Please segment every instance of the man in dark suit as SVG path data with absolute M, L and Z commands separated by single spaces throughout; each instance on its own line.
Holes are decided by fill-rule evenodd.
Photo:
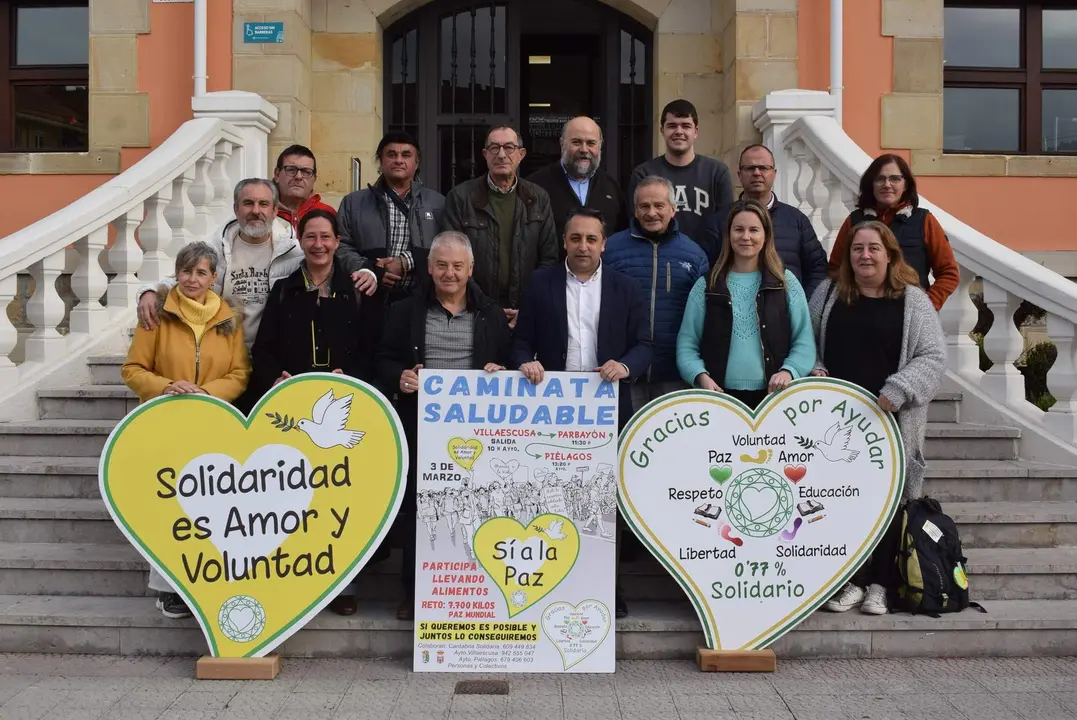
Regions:
M 518 316 L 510 362 L 533 383 L 541 382 L 545 371 L 598 372 L 605 381 L 621 382 L 619 419 L 622 426 L 631 416 L 631 396 L 626 383 L 645 374 L 652 360 L 647 300 L 636 282 L 628 276 L 602 266 L 601 257 L 606 241 L 603 219 L 600 213 L 587 207 L 570 212 L 564 234 L 565 264 L 535 270 L 527 287 Z M 617 618 L 627 616 L 627 608 L 618 589 L 615 602 Z
M 543 188 L 549 196 L 558 238 L 563 237 L 568 216 L 572 210 L 582 207 L 598 210 L 604 217 L 608 234 L 627 228 L 629 223 L 625 198 L 617 182 L 601 168 L 603 138 L 601 129 L 590 117 L 582 116 L 571 119 L 564 125 L 560 141 L 562 156 L 560 161 L 546 166 L 533 173 L 528 179 Z M 561 249 L 561 260 L 565 260 L 565 252 Z

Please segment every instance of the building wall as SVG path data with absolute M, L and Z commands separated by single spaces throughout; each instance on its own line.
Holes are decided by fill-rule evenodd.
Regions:
M 90 18 L 90 151 L 85 153 L 0 153 L 0 194 L 12 199 L 0 221 L 0 238 L 64 207 L 138 161 L 191 117 L 190 100 L 193 90 L 193 3 L 153 3 L 149 0 L 92 0 Z M 228 2 L 208 2 L 208 90 L 231 90 L 231 8 Z
M 923 195 L 981 232 L 1015 250 L 1040 253 L 1075 250 L 1072 225 L 1061 210 L 1077 192 L 1077 157 L 942 154 L 943 0 L 846 0 L 844 24 L 844 72 L 843 117 L 845 130 L 867 153 L 896 152 L 909 160 Z M 798 61 L 803 88 L 825 90 L 829 87 L 829 0 L 799 0 L 801 52 Z M 1040 207 L 1032 232 L 1019 213 L 999 208 Z

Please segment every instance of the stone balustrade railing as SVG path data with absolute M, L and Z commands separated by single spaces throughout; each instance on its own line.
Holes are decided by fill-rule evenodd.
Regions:
M 947 338 L 949 374 L 962 381 L 960 386 L 982 392 L 989 400 L 1022 418 L 1025 425 L 1042 431 L 1071 447 L 1077 443 L 1077 284 L 987 237 L 922 197 L 920 202 L 938 218 L 950 241 L 961 272 L 960 286 L 940 311 L 940 319 Z M 754 122 L 764 135 L 764 143 L 775 151 L 778 176 L 776 191 L 781 198 L 800 208 L 810 218 L 825 248 L 829 253 L 840 227 L 855 205 L 860 177 L 872 160 L 837 124 L 830 95 L 821 92 L 789 91 L 770 94 L 755 107 Z M 1057 349 L 1059 356 L 1047 375 L 1047 386 L 1056 401 L 1047 413 L 1026 399 L 1024 378 L 1014 364 L 1024 351 L 1023 337 L 1011 318 L 1024 300 L 1046 311 L 1047 332 Z M 994 365 L 985 372 L 980 370 L 978 347 L 970 335 L 977 323 L 978 311 L 969 292 L 975 282 L 981 283 L 983 302 L 994 314 L 994 322 L 983 339 L 983 349 Z
M 277 109 L 255 94 L 238 92 L 212 93 L 193 100 L 195 115 L 141 161 L 60 211 L 0 240 L 0 307 L 8 311 L 0 314 L 0 403 L 32 388 L 68 359 L 87 353 L 105 332 L 135 324 L 135 292 L 138 286 L 172 274 L 175 251 L 194 238 L 203 237 L 232 216 L 234 182 L 245 176 L 265 176 L 267 168 L 267 138 L 276 121 Z M 68 278 L 74 302 L 69 314 L 58 280 Z M 13 300 L 25 302 L 24 320 Z

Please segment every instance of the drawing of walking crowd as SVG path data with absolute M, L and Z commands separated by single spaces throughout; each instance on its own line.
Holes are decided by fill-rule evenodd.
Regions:
M 570 518 L 583 536 L 587 534 L 611 541 L 614 534 L 614 516 L 616 509 L 616 482 L 613 465 L 600 462 L 592 472 L 589 466 L 577 466 L 567 481 L 545 467 L 536 468 L 529 479 L 530 470 L 514 459 L 506 461 L 493 457 L 489 462 L 491 474 L 482 479 L 465 480 L 460 486 L 421 491 L 417 494 L 417 519 L 426 526 L 432 550 L 440 534 L 456 546 L 458 532 L 469 559 L 473 559 L 472 538 L 481 524 L 494 517 L 511 517 L 524 524 L 545 513 L 556 513 Z

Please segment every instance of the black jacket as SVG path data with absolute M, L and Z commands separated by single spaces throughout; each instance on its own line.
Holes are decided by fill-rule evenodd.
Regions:
M 539 169 L 527 179 L 543 188 L 549 196 L 558 240 L 559 252 L 561 260 L 566 259 L 563 244 L 564 229 L 569 212 L 582 206 L 570 183 L 561 162 L 556 162 Z M 626 212 L 627 205 L 623 192 L 615 180 L 599 168 L 589 182 L 586 207 L 600 211 L 604 218 L 607 237 L 629 226 L 629 218 Z
M 566 294 L 567 290 L 567 269 L 563 264 L 535 271 L 527 287 L 515 328 L 510 367 L 518 368 L 526 362 L 538 360 L 546 371 L 564 371 L 567 359 L 568 335 Z M 651 361 L 651 347 L 647 298 L 632 277 L 602 266 L 601 303 L 597 333 L 597 359 L 599 367 L 609 360 L 615 360 L 627 366 L 632 380 L 645 375 Z M 631 400 L 627 383 L 623 382 L 619 394 L 621 425 L 631 417 Z
M 432 282 L 426 282 L 410 296 L 393 305 L 389 310 L 381 341 L 375 354 L 374 367 L 378 385 L 388 397 L 399 392 L 399 379 L 403 371 L 418 365 L 426 365 L 425 324 L 428 310 L 432 307 L 439 307 Z M 511 337 L 504 311 L 483 294 L 474 282 L 468 282 L 467 306 L 476 312 L 472 350 L 472 369 L 482 369 L 488 362 L 507 366 L 511 344 Z M 401 394 L 397 406 L 406 430 L 409 426 L 405 413 L 410 416 L 412 431 L 416 420 L 417 393 Z
M 365 189 L 347 194 L 340 203 L 338 217 L 341 240 L 335 256 L 349 274 L 364 268 L 374 271 L 380 281 L 383 271 L 374 264 L 377 259 L 388 256 L 389 242 L 388 206 L 385 195 L 389 190 L 383 177 Z M 416 178 L 413 182 L 411 193 L 412 198 L 408 213 L 410 250 L 413 262 L 413 276 L 418 283 L 427 275 L 427 259 L 429 248 L 443 221 L 445 197 L 435 191 L 427 188 Z
M 804 288 L 806 296 L 810 299 L 816 287 L 827 277 L 827 256 L 810 221 L 804 213 L 791 205 L 775 200 L 774 207 L 770 209 L 775 235 L 775 247 L 784 266 L 791 271 Z M 721 250 L 730 208 L 727 206 L 710 218 L 705 230 L 706 242 Z
M 276 282 L 270 291 L 251 353 L 253 370 L 249 385 L 255 398 L 262 397 L 284 370 L 293 375 L 316 371 L 325 372 L 340 369 L 344 374 L 366 381 L 371 381 L 373 351 L 377 338 L 373 335 L 365 308 L 361 308 L 349 275 L 339 262 L 335 262 L 331 280 L 332 296 L 319 298 L 317 292 L 307 290 L 302 267 L 287 277 Z
M 509 278 L 509 293 L 504 306 L 517 308 L 530 274 L 537 268 L 555 264 L 558 259 L 558 243 L 548 194 L 539 186 L 520 177 L 517 181 L 514 239 Z M 446 197 L 444 229 L 462 232 L 470 238 L 475 259 L 473 279 L 484 294 L 491 298 L 498 298 L 499 262 L 510 260 L 498 257 L 499 229 L 497 221 L 489 205 L 489 191 L 487 174 L 457 185 Z
M 757 317 L 759 323 L 764 365 L 764 382 L 771 377 L 783 367 L 792 346 L 791 324 L 784 279 L 780 280 L 764 269 L 756 300 Z M 733 311 L 732 300 L 727 283 L 727 275 L 722 274 L 714 288 L 709 288 L 706 297 L 706 311 L 703 332 L 700 342 L 700 355 L 711 378 L 720 386 L 724 386 L 733 322 Z

